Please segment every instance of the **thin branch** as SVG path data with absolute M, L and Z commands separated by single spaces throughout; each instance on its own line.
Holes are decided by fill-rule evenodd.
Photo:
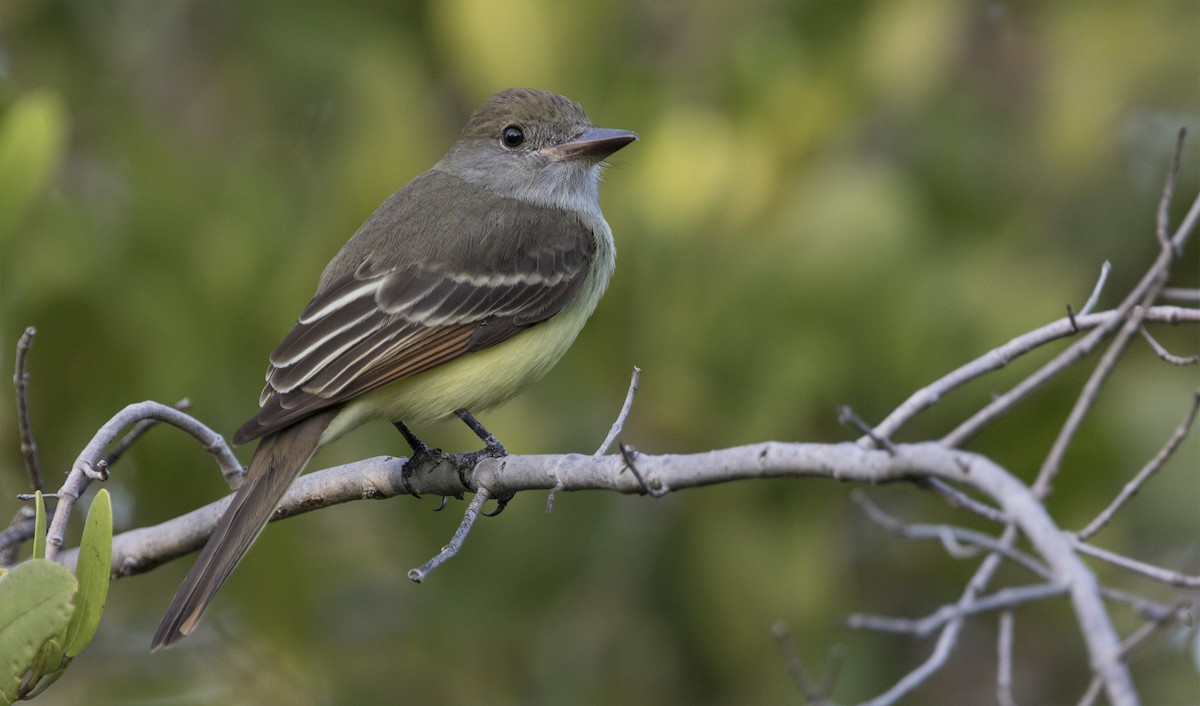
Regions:
M 1186 437 L 1196 418 L 1197 412 L 1200 407 L 1200 388 L 1193 392 L 1191 404 L 1185 418 L 1176 428 L 1168 440 L 1155 456 L 1125 485 L 1120 493 L 1104 510 L 1077 535 L 1079 540 L 1086 540 L 1094 535 L 1108 523 L 1119 509 L 1140 490 L 1143 485 L 1158 471 L 1175 452 Z
M 890 515 L 868 499 L 864 493 L 856 491 L 850 496 L 864 511 L 870 519 L 897 536 L 912 540 L 938 540 L 953 558 L 969 558 L 975 554 L 962 545 L 966 544 L 986 550 L 1015 562 L 1046 582 L 1054 581 L 1053 571 L 1033 557 L 1015 548 L 1001 539 L 967 528 L 944 525 L 918 524 L 907 524 Z M 1168 606 L 1148 600 L 1136 595 L 1106 587 L 1100 587 L 1101 594 L 1105 599 L 1129 605 L 1140 616 L 1157 619 L 1171 610 Z M 1187 577 L 1176 574 L 1169 577 L 1174 585 L 1185 585 Z M 1165 570 L 1157 569 L 1163 577 L 1168 574 Z M 1085 552 L 1092 547 L 1080 548 Z
M 604 456 L 622 430 L 630 411 L 639 386 L 641 371 L 639 367 L 634 366 L 628 390 L 622 408 L 603 442 L 594 454 L 595 457 Z
M 1200 195 L 1198 195 L 1192 204 L 1172 239 L 1171 242 L 1177 252 L 1182 252 L 1183 246 L 1194 230 L 1198 222 L 1200 222 Z
M 957 641 L 958 636 L 965 621 L 963 615 L 948 621 L 940 633 L 934 649 L 926 660 L 908 673 L 882 694 L 867 702 L 867 706 L 890 706 L 924 682 L 944 665 Z M 1000 556 L 993 554 L 987 557 L 969 582 L 960 599 L 959 604 L 969 603 L 982 590 L 1000 563 Z M 1006 531 L 1006 537 L 1010 535 L 1015 536 L 1015 530 L 1010 526 Z
M 1057 355 L 1008 391 L 998 396 L 989 404 L 977 412 L 941 439 L 941 443 L 954 447 L 961 446 L 986 426 L 1008 412 L 1029 395 L 1067 368 L 1088 356 L 1120 323 L 1120 319 L 1113 318 L 1094 328 L 1085 337 Z M 1082 317 L 1076 317 L 1076 323 L 1083 329 Z
M 1091 294 L 1083 307 L 1078 314 L 1078 316 L 1085 316 L 1091 313 L 1098 302 L 1112 268 L 1111 263 L 1106 260 L 1102 265 L 1100 275 L 1095 285 Z
M 843 624 L 851 629 L 908 634 L 923 638 L 949 621 L 985 612 L 1011 609 L 1026 603 L 1060 596 L 1068 593 L 1068 587 L 1061 584 L 1037 584 L 1028 586 L 1001 589 L 985 597 L 943 606 L 933 613 L 921 619 L 898 618 L 863 614 L 855 614 L 848 617 Z
M 1149 332 L 1145 327 L 1141 327 L 1140 332 L 1150 345 L 1158 356 L 1164 361 L 1177 366 L 1187 366 L 1197 364 L 1200 360 L 1200 355 L 1194 354 L 1186 357 L 1173 355 L 1163 347 Z
M 997 651 L 997 700 L 1000 706 L 1017 706 L 1012 691 L 1012 658 L 1014 613 L 1010 610 L 1001 611 L 998 624 Z
M 992 421 L 1008 411 L 1018 402 L 1066 367 L 1089 355 L 1101 341 L 1120 327 L 1117 336 L 1093 371 L 1045 461 L 1034 487 L 1040 497 L 1044 497 L 1057 471 L 1063 454 L 1104 381 L 1135 331 L 1141 326 L 1149 307 L 1164 287 L 1172 264 L 1200 218 L 1200 196 L 1198 196 L 1174 237 L 1169 239 L 1159 238 L 1162 245 L 1159 255 L 1143 277 L 1117 308 L 1119 317 L 1098 327 L 1082 340 L 1068 348 L 1008 392 L 998 398 L 942 439 L 943 443 L 952 446 L 959 446 Z M 1165 186 L 1160 214 L 1169 201 L 1177 169 L 1173 166 Z M 1176 153 L 1180 154 L 1181 134 Z M 1165 223 L 1159 225 L 1165 232 Z
M 1118 331 L 1084 385 L 1041 467 L 1033 487 L 1040 498 L 1049 494 L 1053 481 L 1059 472 L 1066 452 L 1082 425 L 1084 419 L 1099 397 L 1100 389 L 1111 374 L 1135 334 L 1142 326 L 1143 308 L 1156 298 L 1162 283 L 1166 281 L 1167 271 L 1165 264 L 1161 269 L 1161 277 L 1155 280 L 1159 286 L 1149 286 L 1143 297 L 1143 306 L 1133 306 L 1125 323 Z
M 1130 652 L 1164 626 L 1170 616 L 1188 610 L 1189 603 L 1182 601 L 1176 604 L 1175 609 L 1170 615 L 1149 621 L 1141 626 L 1121 642 L 1121 655 L 1126 657 Z M 1098 677 L 1094 677 L 1080 702 L 1081 706 L 1093 704 L 1102 686 Z
M 812 695 L 815 691 L 815 685 L 809 677 L 785 623 L 780 621 L 773 624 L 772 629 L 772 635 L 775 640 L 783 658 L 785 666 L 792 680 L 810 702 L 812 702 Z
M 26 328 L 18 340 L 15 357 L 15 367 L 13 380 L 16 402 L 16 414 L 20 440 L 20 449 L 24 459 L 32 490 L 36 491 L 44 490 L 37 454 L 37 446 L 33 436 L 31 422 L 29 416 L 27 356 L 37 332 L 33 326 Z
M 969 558 L 955 553 L 953 542 L 964 542 L 1001 555 L 1021 565 L 1043 579 L 1050 580 L 1052 576 L 1046 566 L 1024 552 L 1003 544 L 995 538 L 979 531 L 946 525 L 916 524 L 905 523 L 886 512 L 876 504 L 863 491 L 857 490 L 851 493 L 851 498 L 864 512 L 868 518 L 894 535 L 907 539 L 939 540 L 954 558 Z
M 635 460 L 639 452 L 630 445 L 623 443 L 619 445 L 620 455 L 625 464 L 625 468 L 630 471 L 642 488 L 644 493 L 652 497 L 657 498 L 665 496 L 670 490 L 670 489 L 661 485 L 653 486 L 647 482 L 638 469 Z
M 1180 601 L 1174 605 L 1175 610 L 1159 619 L 1149 621 L 1141 626 L 1120 643 L 1122 656 L 1126 656 L 1155 632 L 1166 624 L 1170 618 L 1175 617 L 1180 613 L 1188 610 L 1190 604 L 1185 601 Z
M 1200 589 L 1200 576 L 1191 576 L 1126 557 L 1081 541 L 1078 537 L 1071 537 L 1072 545 L 1079 552 L 1107 562 L 1156 581 L 1183 588 L 1194 589 Z
M 1118 657 L 1119 642 L 1106 611 L 1098 582 L 1041 504 L 1025 484 L 985 456 L 946 448 L 934 442 L 897 445 L 894 454 L 863 448 L 853 443 L 811 444 L 770 442 L 688 455 L 639 455 L 636 466 L 650 488 L 684 489 L 753 478 L 786 477 L 824 477 L 846 482 L 883 483 L 928 475 L 971 488 L 992 499 L 1019 528 L 1059 582 L 1067 586 L 1091 664 L 1104 678 L 1110 701 L 1120 706 L 1136 701 L 1127 666 Z M 625 468 L 624 460 L 615 456 L 595 457 L 576 455 L 518 456 L 481 460 L 472 473 L 475 481 L 498 498 L 521 490 L 548 489 L 561 485 L 565 491 L 603 489 L 632 494 L 645 492 L 642 485 Z M 275 516 L 284 517 L 351 500 L 407 494 L 402 482 L 404 459 L 386 457 L 300 476 L 285 495 Z M 123 533 L 113 539 L 114 573 L 128 576 L 195 549 L 205 540 L 229 500 L 223 500 L 155 527 Z M 417 492 L 452 496 L 462 491 L 455 465 L 440 459 L 429 472 L 416 473 L 410 481 Z M 979 589 L 974 580 L 960 603 L 970 605 Z M 954 635 L 940 641 L 946 651 L 952 647 Z M 990 555 L 982 566 L 999 562 Z M 68 563 L 75 553 L 62 557 Z
M 831 698 L 833 690 L 841 671 L 845 655 L 845 649 L 838 645 L 834 645 L 829 651 L 822 677 L 817 689 L 818 693 L 825 694 Z
M 972 362 L 960 367 L 927 386 L 915 392 L 874 428 L 876 434 L 885 438 L 893 438 L 896 432 L 921 412 L 930 408 L 948 393 L 972 380 L 1004 367 L 1019 357 L 1055 340 L 1071 336 L 1076 332 L 1068 318 L 1063 318 L 1022 335 L 986 353 Z M 1159 306 L 1146 311 L 1146 321 L 1176 325 L 1187 323 L 1200 323 L 1200 310 L 1179 307 Z M 1119 311 L 1107 311 L 1084 316 L 1076 314 L 1075 323 L 1079 330 L 1089 330 L 1108 325 L 1122 316 Z M 868 447 L 870 439 L 865 437 L 857 442 Z
M 601 457 L 606 453 L 622 430 L 629 414 L 640 383 L 641 368 L 634 366 L 628 390 L 622 407 L 603 442 L 593 455 L 594 459 Z M 546 513 L 552 512 L 555 499 L 562 487 L 557 486 L 549 490 L 546 501 Z
M 418 568 L 413 569 L 408 572 L 408 578 L 416 583 L 421 583 L 430 572 L 457 554 L 474 524 L 478 519 L 482 507 L 490 497 L 490 493 L 487 487 L 480 485 L 468 506 L 463 519 L 454 534 L 449 544 L 445 545 L 437 555 Z
M 1200 197 L 1198 197 L 1188 218 L 1166 248 L 1162 247 L 1158 256 L 1142 278 L 1116 309 L 1119 316 L 1094 329 L 1081 340 L 1066 349 L 1006 393 L 998 397 L 942 439 L 942 443 L 951 446 L 960 446 L 993 421 L 1008 412 L 1019 402 L 1063 370 L 1091 354 L 1108 336 L 1116 332 L 1117 336 L 1093 371 L 1040 470 L 1034 489 L 1044 498 L 1057 471 L 1062 455 L 1097 395 L 1104 380 L 1147 314 L 1147 309 L 1156 298 L 1167 280 L 1171 266 L 1192 231 L 1194 224 L 1193 213 L 1200 219 Z
M 772 634 L 779 648 L 790 677 L 804 695 L 807 703 L 813 706 L 824 706 L 831 703 L 832 690 L 839 673 L 844 653 L 839 647 L 832 648 L 827 658 L 825 670 L 819 683 L 814 683 L 809 676 L 797 651 L 787 626 L 782 622 L 776 622 L 772 627 Z
M 53 559 L 63 546 L 68 518 L 75 502 L 86 489 L 92 479 L 104 480 L 107 476 L 107 464 L 99 458 L 104 449 L 113 442 L 124 428 L 145 419 L 153 419 L 171 424 L 191 434 L 216 460 L 227 482 L 233 488 L 240 486 L 243 469 L 222 437 L 194 418 L 173 408 L 154 402 L 147 401 L 128 405 L 99 429 L 73 464 L 65 482 L 57 493 L 59 500 L 48 530 L 47 543 L 47 559 Z
M 18 510 L 13 519 L 5 529 L 0 532 L 0 567 L 9 567 L 16 563 L 19 547 L 34 536 L 35 528 L 35 511 L 30 505 L 22 505 Z
M 1186 128 L 1181 128 L 1177 135 L 1172 161 L 1168 171 L 1158 208 L 1156 222 L 1156 236 L 1159 240 L 1162 247 L 1173 251 L 1177 258 L 1179 254 L 1172 242 L 1169 232 L 1169 207 L 1172 200 L 1176 181 L 1180 170 L 1184 143 L 1186 135 Z
M 1167 299 L 1177 301 L 1192 303 L 1200 302 L 1200 288 L 1165 287 L 1160 294 L 1160 299 Z
M 1102 688 L 1102 684 L 1098 678 L 1094 676 L 1084 694 L 1078 703 L 1079 706 L 1092 706 L 1095 702 Z
M 882 448 L 890 453 L 894 452 L 894 445 L 887 437 L 879 434 L 847 405 L 841 405 L 838 410 L 838 423 L 847 424 L 854 427 L 872 442 L 874 448 Z
M 1007 524 L 1009 520 L 1004 514 L 991 506 L 978 501 L 937 479 L 927 478 L 916 480 L 917 485 L 938 495 L 952 508 L 966 510 L 991 521 L 1001 524 Z
M 143 419 L 135 424 L 131 430 L 111 447 L 108 453 L 100 462 L 107 467 L 113 466 L 133 445 L 144 434 L 160 422 L 156 419 Z M 181 412 L 188 412 L 191 407 L 191 401 L 187 398 L 183 398 L 170 406 Z
M 1130 608 L 1134 615 L 1142 619 L 1155 620 L 1161 620 L 1172 618 L 1181 624 L 1188 625 L 1192 624 L 1192 617 L 1187 610 L 1180 610 L 1173 604 L 1165 604 L 1152 601 L 1133 593 L 1107 587 L 1102 589 L 1102 594 L 1106 600 L 1121 603 Z

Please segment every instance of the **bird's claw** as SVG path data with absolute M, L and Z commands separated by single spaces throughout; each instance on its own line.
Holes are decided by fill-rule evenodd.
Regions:
M 495 509 L 489 512 L 483 512 L 482 514 L 489 517 L 495 517 L 502 513 L 509 502 L 515 497 L 515 493 L 511 493 L 503 497 L 497 498 L 497 505 Z

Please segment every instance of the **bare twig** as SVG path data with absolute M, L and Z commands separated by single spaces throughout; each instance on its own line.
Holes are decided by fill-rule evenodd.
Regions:
M 1192 576 L 1159 567 L 1120 555 L 1084 542 L 1074 536 L 1071 541 L 1075 549 L 1079 552 L 1110 563 L 1130 571 L 1160 582 L 1183 588 L 1200 589 L 1200 576 Z
M 158 419 L 143 419 L 135 424 L 131 430 L 111 447 L 106 455 L 101 461 L 107 468 L 113 466 L 141 436 L 159 423 Z M 190 399 L 184 398 L 170 406 L 180 412 L 187 412 L 191 406 Z
M 1098 678 L 1093 677 L 1088 687 L 1078 703 L 1081 706 L 1090 706 L 1094 704 L 1103 686 Z
M 593 455 L 594 459 L 601 457 L 606 453 L 623 429 L 626 420 L 631 410 L 632 404 L 639 387 L 641 371 L 639 367 L 634 366 L 630 382 L 624 402 L 620 411 L 603 442 Z M 564 488 L 556 486 L 547 493 L 546 512 L 551 512 L 558 492 Z
M 1185 601 L 1180 601 L 1173 606 L 1174 610 L 1158 619 L 1152 620 L 1141 626 L 1121 642 L 1121 651 L 1123 656 L 1127 655 L 1157 630 L 1162 628 L 1171 618 L 1176 617 L 1179 613 L 1188 610 L 1189 604 Z
M 670 489 L 660 484 L 650 485 L 639 470 L 635 461 L 636 456 L 639 452 L 630 445 L 623 443 L 619 444 L 620 454 L 625 466 L 635 478 L 643 490 L 645 494 L 655 498 L 662 497 L 668 493 Z
M 470 503 L 458 528 L 455 532 L 450 542 L 434 557 L 421 566 L 408 572 L 409 579 L 420 584 L 430 572 L 457 554 L 474 524 L 479 517 L 481 509 L 491 495 L 487 487 L 480 485 Z
M 628 390 L 622 408 L 603 442 L 594 454 L 595 457 L 604 456 L 622 430 L 630 411 L 639 386 L 641 371 L 639 367 L 634 366 Z
M 806 702 L 812 706 L 823 706 L 831 703 L 832 690 L 838 676 L 844 654 L 843 650 L 837 647 L 832 648 L 827 658 L 825 669 L 820 682 L 814 683 L 809 676 L 797 651 L 787 626 L 782 622 L 776 622 L 772 627 L 772 634 L 780 650 L 787 670 L 793 681 L 805 696 Z
M 1200 288 L 1164 287 L 1159 298 L 1164 299 L 1192 303 L 1200 302 Z
M 1195 228 L 1200 219 L 1200 196 L 1199 194 L 1192 204 L 1177 230 L 1171 240 L 1176 252 L 1182 252 L 1184 244 Z
M 1012 657 L 1014 614 L 1012 610 L 1005 610 L 1000 613 L 998 624 L 997 651 L 998 655 L 997 674 L 997 700 L 1000 706 L 1017 706 L 1012 691 Z
M 870 706 L 890 706 L 917 687 L 943 666 L 952 651 L 965 620 L 964 616 L 958 616 L 945 624 L 929 657 L 899 680 L 885 692 L 866 703 Z M 986 558 L 968 584 L 959 601 L 960 605 L 968 603 L 981 591 L 1000 563 L 1000 556 L 993 554 Z M 1005 530 L 1007 535 L 1016 536 L 1011 526 Z
M 1200 196 L 1174 238 L 1166 239 L 1157 258 L 1143 277 L 1116 309 L 1122 314 L 1119 318 L 1099 327 L 1061 353 L 1009 391 L 978 412 L 941 440 L 952 447 L 960 445 L 1062 370 L 1087 356 L 1112 332 L 1117 334 L 1089 378 L 1040 469 L 1034 488 L 1039 497 L 1045 497 L 1060 466 L 1062 457 L 1116 362 L 1124 351 L 1130 339 L 1142 324 L 1147 309 L 1158 296 L 1168 277 L 1171 266 L 1200 216 Z M 1169 190 L 1173 188 L 1174 174 L 1172 170 L 1164 191 L 1164 200 L 1169 201 Z
M 1134 615 L 1143 619 L 1152 620 L 1161 620 L 1172 619 L 1181 624 L 1189 626 L 1193 624 L 1193 617 L 1188 608 L 1178 608 L 1176 604 L 1165 604 L 1152 601 L 1133 593 L 1112 588 L 1103 588 L 1102 593 L 1106 600 L 1122 603 L 1130 608 Z
M 129 405 L 102 426 L 77 458 L 63 485 L 57 493 L 59 498 L 47 535 L 47 559 L 53 559 L 63 545 L 68 518 L 74 503 L 86 489 L 91 479 L 102 479 L 106 477 L 107 465 L 100 457 L 101 452 L 114 441 L 125 427 L 147 419 L 153 419 L 171 424 L 191 434 L 217 461 L 223 475 L 233 489 L 240 485 L 243 469 L 222 437 L 197 420 L 174 408 L 148 401 Z
M 1088 356 L 1120 324 L 1120 319 L 1114 318 L 1091 330 L 1088 335 L 1057 355 L 1004 394 L 997 396 L 993 401 L 942 438 L 942 443 L 951 446 L 960 446 L 993 421 L 1009 411 L 1030 394 L 1067 368 Z M 1082 317 L 1076 317 L 1076 323 L 1083 329 Z
M 847 405 L 841 405 L 838 410 L 838 423 L 851 425 L 871 441 L 875 448 L 882 448 L 890 453 L 894 453 L 894 446 L 888 438 L 879 434 Z
M 1146 318 L 1147 310 L 1165 284 L 1171 264 L 1192 232 L 1200 215 L 1200 197 L 1198 197 L 1173 238 L 1169 240 L 1169 247 L 1164 246 L 1152 266 L 1116 310 L 1119 316 L 1097 327 L 1086 337 L 1058 355 L 1012 389 L 978 412 L 941 440 L 948 445 L 957 447 L 1062 370 L 1087 356 L 1111 333 L 1120 327 L 1121 331 L 1093 372 L 1045 462 L 1035 486 L 1040 494 L 1045 494 L 1055 474 L 1063 452 L 1098 393 L 1099 387 L 1124 349 L 1129 339 Z
M 916 483 L 921 487 L 934 493 L 940 497 L 951 507 L 958 509 L 964 509 L 991 521 L 1005 525 L 1009 520 L 1004 514 L 991 506 L 978 501 L 937 479 L 927 478 L 917 480 Z
M 955 554 L 953 542 L 965 542 L 999 554 L 1023 566 L 1035 574 L 1047 580 L 1052 577 L 1046 566 L 1020 550 L 1002 544 L 995 538 L 979 531 L 946 525 L 914 524 L 905 523 L 889 514 L 868 498 L 866 493 L 856 489 L 851 495 L 851 499 L 863 510 L 867 517 L 891 533 L 906 539 L 938 539 L 953 557 L 966 558 Z
M 835 645 L 829 651 L 821 680 L 817 686 L 817 693 L 824 694 L 831 698 L 833 690 L 840 675 L 843 662 L 844 662 L 845 650 L 839 645 Z
M 1026 396 L 1067 366 L 1084 357 L 1123 322 L 1127 324 L 1130 311 L 1149 293 L 1160 291 L 1175 252 L 1179 252 L 1200 218 L 1200 196 L 1193 203 L 1171 242 L 1172 248 L 1163 247 L 1154 264 L 1134 289 L 1128 294 L 1115 312 L 1115 319 L 1101 324 L 1080 342 L 1072 346 L 982 410 L 942 440 L 947 443 L 960 444 L 993 419 L 1004 413 Z M 945 660 L 944 643 L 953 641 L 961 624 L 960 620 L 949 622 L 943 630 L 937 647 L 928 660 L 876 701 L 883 702 L 886 697 L 894 696 L 893 701 L 938 668 Z M 1111 640 L 1105 639 L 1107 665 L 1095 662 L 1096 652 L 1092 653 L 1094 671 L 1112 703 L 1137 703 L 1137 697 L 1130 684 L 1113 679 L 1114 665 L 1120 662 L 1120 655 L 1106 651 L 1111 648 Z M 992 554 L 981 566 L 972 579 L 968 592 L 985 586 L 999 565 L 999 554 Z M 919 393 L 904 403 L 910 408 L 897 410 L 891 416 L 903 421 L 901 414 L 911 414 L 936 402 L 937 396 L 923 396 Z M 999 542 L 1010 547 L 1017 535 L 1011 525 Z M 1068 321 L 1068 330 L 1082 324 L 1078 321 Z M 1079 616 L 1086 626 L 1090 619 Z M 1144 303 L 1139 309 L 1146 311 Z
M 1171 616 L 1187 610 L 1188 604 L 1181 601 L 1174 606 L 1175 610 L 1160 618 L 1151 620 L 1145 623 L 1127 637 L 1121 644 L 1121 653 L 1123 657 L 1127 655 L 1134 649 L 1162 627 Z M 1082 705 L 1093 704 L 1102 687 L 1098 677 L 1094 677 L 1084 695 L 1079 702 Z
M 900 405 L 882 422 L 873 429 L 877 435 L 890 439 L 904 425 L 921 412 L 931 407 L 949 392 L 983 375 L 1004 367 L 1019 357 L 1055 340 L 1073 335 L 1075 331 L 1067 318 L 1063 318 L 1009 341 L 914 393 Z M 1163 306 L 1147 310 L 1145 321 L 1171 324 L 1200 323 L 1200 310 Z M 1084 316 L 1076 315 L 1075 322 L 1079 330 L 1089 330 L 1108 325 L 1122 317 L 1121 312 L 1113 310 Z M 869 447 L 870 439 L 865 437 L 857 442 Z
M 1009 610 L 1025 603 L 1060 596 L 1067 593 L 1069 587 L 1059 584 L 1036 584 L 1029 586 L 1001 589 L 990 595 L 965 602 L 945 605 L 930 615 L 920 619 L 899 618 L 861 614 L 850 615 L 843 623 L 853 629 L 909 634 L 925 637 L 951 620 L 990 611 Z
M 785 666 L 792 680 L 810 702 L 812 702 L 812 695 L 815 691 L 815 685 L 809 677 L 785 623 L 780 621 L 773 624 L 772 629 L 772 634 L 783 657 Z
M 743 479 L 775 477 L 822 477 L 851 482 L 880 483 L 928 475 L 972 488 L 993 500 L 1022 532 L 1058 582 L 1066 585 L 1093 668 L 1103 676 L 1110 700 L 1119 706 L 1136 701 L 1127 666 L 1119 658 L 1119 641 L 1108 616 L 1096 578 L 1076 554 L 1069 541 L 1027 486 L 987 457 L 928 443 L 897 445 L 894 455 L 848 443 L 830 445 L 771 442 L 689 455 L 639 455 L 636 463 L 643 477 L 674 491 Z M 519 490 L 546 489 L 561 484 L 564 490 L 604 489 L 627 493 L 644 493 L 642 485 L 625 469 L 624 460 L 614 456 L 561 455 L 557 456 L 509 456 L 499 460 L 485 459 L 474 470 L 474 480 L 491 495 L 502 496 Z M 406 494 L 401 481 L 404 459 L 375 459 L 301 476 L 285 496 L 275 516 L 286 516 L 349 500 Z M 228 499 L 155 527 L 114 537 L 114 572 L 133 573 L 196 548 L 211 530 Z M 447 461 L 411 479 L 417 492 L 451 495 L 461 491 L 456 469 Z M 906 693 L 940 666 L 956 640 L 961 621 L 951 620 L 930 662 L 897 683 L 898 695 Z M 972 609 L 982 586 L 979 572 L 959 601 L 964 610 Z M 1000 557 L 990 554 L 982 564 L 989 579 Z
M 1086 540 L 1095 534 L 1107 524 L 1121 507 L 1138 492 L 1143 485 L 1166 463 L 1186 437 L 1195 420 L 1200 404 L 1200 388 L 1193 392 L 1191 404 L 1183 421 L 1179 424 L 1170 437 L 1154 458 L 1147 462 L 1134 478 L 1126 484 L 1116 498 L 1093 520 L 1077 534 L 1078 540 Z
M 1100 275 L 1095 285 L 1091 294 L 1083 307 L 1077 315 L 1084 316 L 1091 313 L 1098 302 L 1111 270 L 1111 263 L 1106 260 L 1102 265 Z
M 1114 369 L 1135 333 L 1141 328 L 1143 307 L 1135 305 L 1130 312 L 1129 318 L 1120 329 L 1087 380 L 1043 463 L 1033 487 L 1040 498 L 1049 494 L 1051 486 L 1061 467 L 1063 457 L 1082 424 L 1084 419 L 1098 398 L 1101 387 Z M 1151 286 L 1143 296 L 1143 305 L 1157 297 L 1158 289 Z M 1166 269 L 1164 265 L 1160 282 L 1166 279 Z
M 33 436 L 31 422 L 29 417 L 27 356 L 37 332 L 33 326 L 26 328 L 18 340 L 15 357 L 15 367 L 13 381 L 16 400 L 16 414 L 20 440 L 20 449 L 24 459 L 32 490 L 44 490 L 37 455 L 37 446 Z
M 0 532 L 0 567 L 7 567 L 15 564 L 20 546 L 33 537 L 35 530 L 35 511 L 31 506 L 23 505 L 18 510 L 13 519 L 5 529 Z
M 1179 356 L 1172 354 L 1163 347 L 1149 332 L 1145 327 L 1141 327 L 1140 332 L 1150 345 L 1158 356 L 1164 361 L 1177 366 L 1187 366 L 1197 364 L 1200 360 L 1200 355 L 1194 354 L 1190 356 Z
M 1181 128 L 1177 134 L 1173 156 L 1158 207 L 1156 222 L 1156 236 L 1159 240 L 1162 247 L 1172 251 L 1174 256 L 1178 257 L 1179 253 L 1169 234 L 1169 207 L 1173 197 L 1174 189 L 1178 174 L 1180 170 L 1184 142 L 1186 135 L 1186 128 Z
M 850 496 L 864 511 L 870 519 L 897 536 L 912 540 L 938 540 L 953 558 L 968 558 L 975 554 L 965 551 L 964 544 L 987 550 L 1018 564 L 1046 582 L 1054 581 L 1054 574 L 1046 565 L 1002 540 L 972 529 L 947 525 L 917 524 L 907 524 L 890 515 L 869 500 L 865 494 L 857 490 Z M 1169 607 L 1116 589 L 1101 587 L 1101 593 L 1106 599 L 1130 605 L 1138 614 L 1155 619 L 1170 611 Z M 1151 578 L 1165 579 L 1169 583 L 1187 587 L 1191 578 L 1154 567 L 1148 567 L 1158 572 Z M 1087 545 L 1077 546 L 1085 554 L 1094 548 Z M 1112 554 L 1115 563 L 1120 560 L 1133 561 Z

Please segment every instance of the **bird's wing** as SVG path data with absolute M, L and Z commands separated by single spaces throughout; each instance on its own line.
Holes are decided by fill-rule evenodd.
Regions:
M 563 310 L 585 279 L 597 248 L 593 235 L 581 221 L 560 211 L 507 201 L 488 205 L 466 220 L 459 211 L 447 213 L 459 230 L 452 239 L 466 249 L 455 253 L 443 248 L 437 256 L 406 259 L 402 237 L 391 240 L 401 251 L 361 262 L 355 270 L 325 283 L 271 356 L 259 414 L 235 432 L 234 443 L 243 443 L 281 429 L 320 410 L 349 400 L 401 378 L 410 376 L 503 341 Z M 425 222 L 426 227 L 445 225 Z

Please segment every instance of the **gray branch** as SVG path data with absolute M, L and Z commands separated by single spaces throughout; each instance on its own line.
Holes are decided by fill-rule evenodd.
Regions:
M 812 477 L 871 484 L 930 476 L 974 489 L 990 498 L 1025 535 L 1051 571 L 1054 583 L 1065 586 L 1076 613 L 1093 669 L 1099 675 L 1113 704 L 1137 702 L 1128 670 L 1121 657 L 1120 642 L 1106 612 L 1096 578 L 1079 557 L 1068 536 L 1058 528 L 1030 488 L 988 458 L 931 442 L 896 446 L 890 451 L 869 450 L 852 443 L 818 444 L 769 442 L 688 455 L 640 455 L 636 462 L 649 489 L 670 491 L 756 478 Z M 520 491 L 559 489 L 563 491 L 606 490 L 629 494 L 647 493 L 619 456 L 594 457 L 572 454 L 555 456 L 516 456 L 480 461 L 469 480 L 497 498 Z M 401 478 L 404 458 L 379 457 L 303 475 L 290 489 L 276 513 L 277 519 L 344 502 L 406 494 Z M 224 499 L 159 525 L 125 532 L 114 538 L 114 576 L 137 574 L 201 547 L 229 500 Z M 444 461 L 431 468 L 418 469 L 410 483 L 417 493 L 456 495 L 462 491 L 454 464 Z M 61 560 L 72 564 L 74 556 L 65 552 Z

